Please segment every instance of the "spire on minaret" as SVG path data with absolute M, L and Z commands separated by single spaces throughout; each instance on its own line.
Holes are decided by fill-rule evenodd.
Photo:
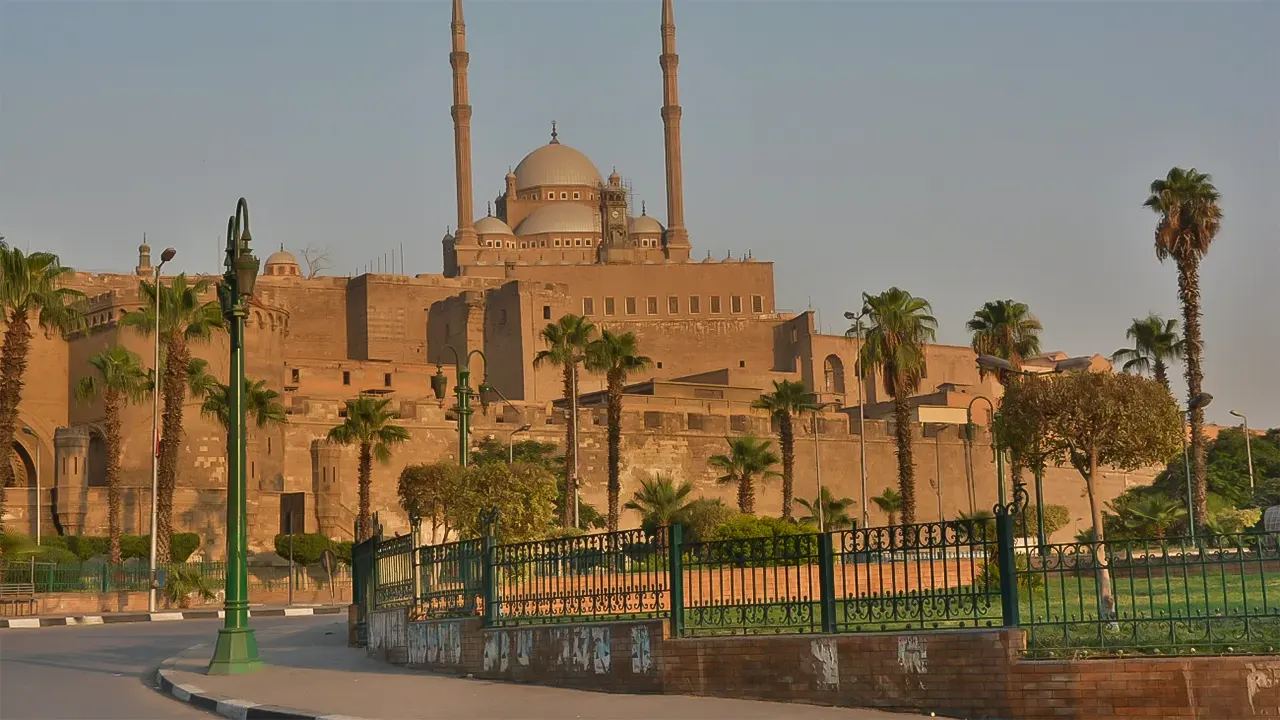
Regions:
M 152 272 L 151 258 L 150 251 L 151 250 L 146 238 L 146 234 L 144 233 L 142 244 L 138 247 L 139 259 L 138 264 L 135 268 L 135 274 L 139 276 L 150 276 Z
M 664 127 L 664 136 L 668 221 L 666 230 L 668 255 L 671 260 L 688 260 L 690 250 L 687 230 L 684 226 L 682 162 L 680 121 L 681 115 L 678 94 L 678 56 L 676 52 L 675 25 L 672 0 L 662 0 L 661 36 L 662 40 L 662 52 L 659 63 L 663 73 L 663 106 L 661 111 Z
M 463 17 L 462 0 L 453 0 L 452 11 L 452 47 L 450 62 L 453 72 L 453 98 L 452 115 L 454 120 L 457 204 L 457 218 L 456 247 L 479 246 L 474 227 L 471 148 L 471 121 L 472 109 L 469 103 L 469 92 L 467 78 L 469 55 L 466 50 L 465 24 Z
M 557 128 L 557 124 L 555 120 L 551 121 L 551 135 L 550 144 L 560 144 L 558 138 Z
M 487 213 L 487 217 L 492 217 L 492 203 L 491 201 L 487 201 L 486 206 Z
M 647 216 L 647 212 L 646 203 L 643 199 L 642 201 L 642 216 Z

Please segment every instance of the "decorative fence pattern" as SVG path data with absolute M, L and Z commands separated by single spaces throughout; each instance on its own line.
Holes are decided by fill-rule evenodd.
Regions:
M 374 586 L 374 606 L 379 609 L 390 607 L 412 605 L 415 599 L 414 582 L 413 543 L 411 534 L 397 537 L 375 543 Z
M 456 542 L 418 548 L 418 562 L 421 579 L 418 601 L 424 614 L 429 617 L 454 617 L 477 615 L 484 588 L 483 578 L 484 562 L 484 543 L 480 540 L 466 540 Z
M 148 589 L 149 569 L 144 565 L 114 565 L 93 562 L 73 563 L 45 563 L 29 561 L 0 561 L 0 583 L 31 583 L 37 593 L 83 593 L 142 592 Z M 226 566 L 224 562 L 205 562 L 201 563 L 173 563 L 161 566 L 157 571 L 162 575 L 170 574 L 181 568 L 194 569 L 212 585 L 219 587 L 225 583 Z M 284 587 L 288 584 L 288 567 L 250 568 L 249 589 L 261 588 L 274 589 Z M 345 568 L 339 566 L 333 574 L 333 584 L 341 586 L 351 581 Z M 304 573 L 306 569 L 298 566 L 294 572 Z

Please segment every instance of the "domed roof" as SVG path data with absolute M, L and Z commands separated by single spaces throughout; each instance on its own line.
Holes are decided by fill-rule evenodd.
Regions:
M 629 234 L 662 234 L 664 229 L 661 223 L 651 216 L 643 215 L 642 216 L 629 218 Z
M 601 176 L 597 168 L 584 154 L 573 148 L 555 141 L 530 152 L 515 168 L 516 186 L 518 190 L 544 185 L 581 185 L 596 186 L 601 183 Z
M 292 265 L 297 266 L 298 262 L 295 256 L 291 253 L 282 249 L 271 254 L 265 262 L 264 266 L 279 265 Z
M 489 216 L 476 221 L 474 225 L 474 229 L 478 235 L 489 235 L 493 234 L 510 235 L 512 234 L 510 227 L 503 221 L 495 217 Z
M 516 229 L 516 235 L 523 236 L 551 233 L 601 233 L 600 216 L 595 209 L 579 203 L 565 202 L 545 205 L 526 218 Z

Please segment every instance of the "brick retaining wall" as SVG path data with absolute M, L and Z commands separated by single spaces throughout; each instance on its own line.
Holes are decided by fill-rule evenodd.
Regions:
M 1216 657 L 1062 661 L 1028 661 L 1021 658 L 1026 639 L 1022 630 L 954 630 L 915 634 L 898 633 L 670 638 L 663 620 L 485 629 L 478 618 L 410 622 L 404 609 L 371 613 L 368 652 L 390 661 L 438 671 L 492 679 L 624 692 L 656 692 L 789 701 L 936 714 L 944 717 L 1040 720 L 1051 718 L 1202 718 L 1222 720 L 1280 716 L 1280 657 Z
M 0 613 L 6 616 L 27 615 L 94 614 L 94 613 L 144 611 L 148 610 L 148 594 L 144 592 L 120 592 L 102 593 L 77 592 L 73 593 L 36 593 L 34 610 L 26 603 L 7 603 L 0 607 Z M 306 589 L 296 588 L 293 595 L 294 604 L 312 605 L 351 602 L 351 587 L 349 583 L 334 588 L 332 599 L 328 589 L 318 589 L 314 587 Z M 276 587 L 271 589 L 251 588 L 249 594 L 250 604 L 283 605 L 289 601 L 289 589 Z M 220 599 L 205 602 L 193 597 L 190 608 L 221 607 L 224 602 Z M 156 598 L 161 609 L 170 609 L 174 607 L 164 599 L 162 591 Z

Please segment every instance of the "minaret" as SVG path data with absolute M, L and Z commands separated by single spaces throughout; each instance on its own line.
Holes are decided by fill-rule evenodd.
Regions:
M 138 264 L 135 268 L 135 274 L 140 277 L 145 277 L 149 278 L 152 274 L 151 255 L 151 251 L 144 232 L 142 244 L 138 247 L 139 256 L 139 260 Z
M 671 0 L 663 0 L 661 24 L 662 48 L 660 63 L 663 73 L 663 106 L 661 112 L 664 128 L 668 219 L 666 231 L 668 257 L 672 260 L 687 260 L 690 253 L 688 234 L 684 224 L 680 121 L 681 113 L 678 96 L 678 57 L 676 49 L 674 15 Z
M 469 55 L 466 51 L 465 26 L 463 18 L 462 0 L 453 0 L 452 19 L 452 49 L 450 60 L 453 71 L 453 95 L 452 116 L 454 121 L 456 168 L 457 210 L 457 230 L 454 234 L 456 248 L 461 249 L 471 247 L 478 249 L 478 241 L 474 226 L 471 149 L 471 120 L 472 108 L 470 104 L 467 77 Z M 474 251 L 458 258 L 461 265 L 469 264 L 475 255 Z

